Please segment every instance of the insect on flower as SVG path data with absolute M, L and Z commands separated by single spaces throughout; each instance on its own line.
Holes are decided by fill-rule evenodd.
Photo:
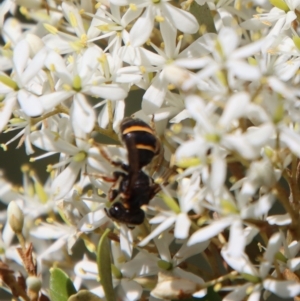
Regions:
M 126 147 L 128 155 L 128 164 L 118 161 L 114 161 L 101 148 L 101 152 L 105 159 L 109 161 L 113 166 L 121 168 L 123 170 L 113 172 L 112 178 L 108 177 L 101 177 L 106 181 L 112 182 L 113 184 L 108 193 L 108 198 L 112 203 L 117 197 L 119 198 L 106 212 L 109 217 L 121 223 L 136 225 L 143 223 L 145 215 L 140 206 L 147 205 L 160 189 L 159 184 L 155 183 L 153 179 L 143 171 L 143 168 L 151 163 L 154 157 L 160 155 L 161 151 L 160 142 L 153 129 L 146 123 L 140 119 L 126 118 L 120 123 L 120 135 L 122 143 Z

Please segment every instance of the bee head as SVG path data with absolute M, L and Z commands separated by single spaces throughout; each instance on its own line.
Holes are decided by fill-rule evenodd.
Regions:
M 139 225 L 143 223 L 145 215 L 143 210 L 139 208 L 138 209 L 138 210 L 133 211 L 129 209 L 126 209 L 122 203 L 121 202 L 117 202 L 113 204 L 111 208 L 107 209 L 104 210 L 106 210 L 106 214 L 111 218 L 121 223 L 124 223 L 134 225 Z

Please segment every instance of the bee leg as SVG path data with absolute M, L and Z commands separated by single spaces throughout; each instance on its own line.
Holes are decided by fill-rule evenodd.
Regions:
M 109 190 L 108 194 L 108 198 L 111 202 L 116 199 L 120 192 L 120 183 L 119 179 L 123 177 L 123 178 L 126 177 L 126 174 L 122 172 L 116 171 L 114 172 L 113 173 L 113 181 L 114 183 Z
M 90 176 L 92 177 L 101 179 L 107 182 L 114 182 L 117 180 L 113 177 L 109 177 L 105 175 L 96 173 L 84 173 L 84 175 Z
M 156 132 L 154 119 L 155 117 L 155 116 L 153 113 L 150 121 L 150 125 L 154 132 Z
M 159 184 L 155 183 L 151 186 L 150 196 L 150 200 L 161 190 L 161 186 Z
M 99 148 L 100 153 L 106 161 L 107 161 L 113 166 L 122 168 L 124 171 L 128 171 L 128 165 L 120 161 L 116 161 L 112 159 L 102 146 L 97 144 L 98 150 Z

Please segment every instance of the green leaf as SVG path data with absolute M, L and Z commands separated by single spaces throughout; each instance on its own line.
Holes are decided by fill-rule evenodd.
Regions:
M 68 300 L 69 301 L 101 301 L 104 300 L 94 294 L 86 290 L 81 290 L 76 294 L 71 296 Z
M 97 249 L 97 259 L 98 271 L 105 294 L 106 300 L 109 301 L 115 301 L 114 292 L 112 281 L 111 260 L 111 254 L 110 245 L 109 241 L 107 237 L 110 231 L 110 229 L 106 229 L 106 230 L 101 237 Z
M 62 270 L 58 268 L 51 268 L 50 271 L 50 293 L 51 301 L 67 301 L 70 296 L 77 293 L 76 289 L 74 287 L 73 283 L 66 273 Z

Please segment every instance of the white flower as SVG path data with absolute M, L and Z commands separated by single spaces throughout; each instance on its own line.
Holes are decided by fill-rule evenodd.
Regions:
M 184 90 L 189 89 L 198 84 L 200 91 L 203 86 L 202 81 L 211 77 L 219 76 L 219 80 L 228 81 L 229 86 L 236 90 L 240 84 L 239 80 L 246 81 L 251 81 L 258 80 L 261 76 L 260 70 L 257 66 L 251 65 L 244 60 L 253 55 L 261 49 L 264 42 L 263 39 L 253 43 L 240 47 L 241 39 L 235 29 L 228 27 L 223 27 L 220 31 L 216 40 L 213 36 L 208 35 L 205 40 L 207 49 L 211 52 L 212 56 L 197 57 L 192 59 L 183 59 L 176 62 L 177 66 L 193 69 L 201 69 L 194 78 L 187 80 L 182 87 Z M 224 69 L 227 69 L 226 79 L 220 78 L 219 72 Z
M 160 111 L 160 107 L 167 111 L 166 93 L 167 95 L 170 75 L 169 76 L 170 70 L 168 69 L 176 64 L 177 60 L 181 61 L 187 58 L 192 58 L 206 55 L 209 51 L 205 43 L 206 39 L 213 38 L 215 34 L 208 34 L 198 39 L 182 51 L 181 50 L 182 38 L 184 37 L 181 36 L 177 45 L 176 44 L 176 30 L 169 25 L 167 20 L 161 24 L 161 30 L 164 43 L 164 49 L 161 49 L 151 42 L 152 48 L 158 53 L 156 54 L 141 47 L 123 46 L 119 53 L 123 60 L 128 63 L 133 65 L 137 65 L 143 68 L 144 72 L 151 72 L 156 71 L 156 74 L 152 81 L 150 86 L 144 94 L 142 104 L 142 109 L 147 115 L 156 113 Z M 172 111 L 171 115 L 180 111 L 183 107 L 179 107 L 176 112 Z
M 80 138 L 76 140 L 78 145 L 74 145 L 63 139 L 63 134 L 66 129 L 62 129 L 62 135 L 60 136 L 49 130 L 45 129 L 31 133 L 30 139 L 34 145 L 48 152 L 55 153 L 61 153 L 61 161 L 50 168 L 58 168 L 66 166 L 63 170 L 54 180 L 52 184 L 52 190 L 55 196 L 55 199 L 59 199 L 70 192 L 80 172 L 81 172 L 81 176 L 85 172 L 91 173 L 96 170 L 104 174 L 109 174 L 109 164 L 100 156 L 99 151 L 96 147 L 92 147 L 89 143 Z
M 166 26 L 171 26 L 185 33 L 195 33 L 198 29 L 199 25 L 198 25 L 197 21 L 193 15 L 168 3 L 169 0 L 154 1 L 150 0 L 135 0 L 131 1 L 125 0 L 112 0 L 111 2 L 116 5 L 129 5 L 127 13 L 127 18 L 132 18 L 132 16 L 136 17 L 138 11 L 139 15 L 145 7 L 145 9 L 143 13 L 134 24 L 130 32 L 130 42 L 133 47 L 139 46 L 143 44 L 147 41 L 150 36 L 154 26 L 154 20 L 158 21 L 161 26 L 166 23 L 163 22 L 167 21 Z
M 82 56 L 78 56 L 76 60 L 67 66 L 61 56 L 55 52 L 50 52 L 45 61 L 45 65 L 59 78 L 55 92 L 43 95 L 39 100 L 45 111 L 50 110 L 62 102 L 73 96 L 73 101 L 71 113 L 71 119 L 74 127 L 78 127 L 82 132 L 87 133 L 91 132 L 95 125 L 96 117 L 95 111 L 87 100 L 86 95 L 90 95 L 109 99 L 113 101 L 120 100 L 126 97 L 127 93 L 123 86 L 110 81 L 118 81 L 117 71 L 119 71 L 117 66 L 115 70 L 111 58 L 108 62 L 107 56 L 98 47 L 94 46 L 86 50 Z M 99 59 L 98 64 L 94 64 L 96 59 Z
M 255 268 L 244 251 L 245 242 L 242 238 L 242 229 L 241 224 L 236 224 L 232 228 L 228 245 L 223 248 L 221 252 L 222 256 L 231 267 L 240 273 L 245 275 L 246 279 L 252 281 L 251 285 L 253 285 L 252 291 L 250 295 L 251 300 L 260 300 L 260 292 L 263 288 L 272 292 L 284 298 L 293 297 L 300 293 L 300 284 L 295 281 L 285 281 L 269 278 L 268 277 L 268 272 L 272 266 L 275 255 L 279 250 L 283 238 L 280 233 L 273 234 L 269 240 L 266 250 L 263 256 L 263 261 L 260 266 L 259 270 Z M 246 296 L 246 290 L 250 287 L 250 283 L 248 283 L 226 296 L 225 300 L 241 300 Z M 238 299 L 236 299 L 238 295 Z
M 31 60 L 30 55 L 30 46 L 28 40 L 22 40 L 15 46 L 13 60 L 14 70 L 13 77 L 11 78 L 4 74 L 1 75 L 0 84 L 0 93 L 5 95 L 4 102 L 4 108 L 0 111 L 1 126 L 0 130 L 2 131 L 9 119 L 13 110 L 16 109 L 17 101 L 18 100 L 19 105 L 26 115 L 31 116 L 37 116 L 42 114 L 43 110 L 37 96 L 42 94 L 43 87 L 46 85 L 46 78 L 42 69 L 47 52 L 44 48 L 36 54 Z

